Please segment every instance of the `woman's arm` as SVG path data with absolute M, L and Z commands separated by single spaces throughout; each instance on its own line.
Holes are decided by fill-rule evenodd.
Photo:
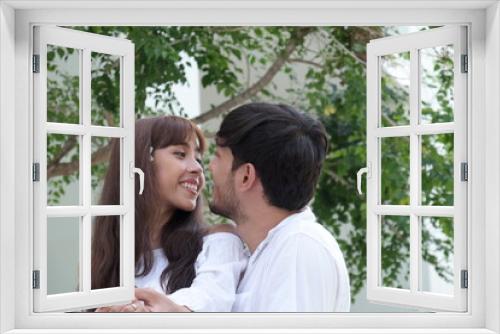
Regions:
M 198 257 L 196 264 L 196 276 L 190 287 L 186 288 L 180 289 L 169 295 L 170 299 L 175 303 L 186 307 L 195 312 L 230 312 L 235 299 L 236 289 L 242 272 L 246 266 L 247 258 L 245 254 L 242 241 L 225 227 L 215 227 L 212 233 L 207 235 L 204 239 L 203 248 Z M 224 229 L 223 233 L 220 229 Z

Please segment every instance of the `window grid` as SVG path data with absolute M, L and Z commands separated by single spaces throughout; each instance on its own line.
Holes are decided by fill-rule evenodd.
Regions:
M 63 310 L 68 311 L 102 305 L 107 302 L 117 302 L 133 299 L 133 252 L 133 247 L 124 248 L 133 238 L 133 215 L 128 214 L 133 208 L 133 175 L 128 178 L 124 176 L 129 166 L 128 161 L 133 162 L 133 145 L 134 125 L 133 102 L 133 45 L 128 41 L 85 33 L 62 28 L 44 27 L 35 29 L 34 53 L 40 54 L 40 74 L 34 79 L 35 105 L 35 139 L 34 151 L 35 161 L 40 161 L 40 182 L 34 184 L 35 196 L 35 217 L 41 217 L 35 221 L 35 246 L 34 269 L 40 270 L 41 278 L 40 289 L 34 289 L 34 302 L 35 312 L 50 310 Z M 79 292 L 67 294 L 47 295 L 47 240 L 46 221 L 48 217 L 80 217 L 79 260 Z M 79 108 L 80 124 L 47 122 L 47 44 L 76 49 L 79 53 L 80 65 L 79 95 L 80 99 Z M 47 206 L 47 146 L 46 139 L 48 134 L 78 135 L 80 139 L 79 152 L 79 205 L 59 206 Z M 91 51 L 114 54 L 120 58 L 120 127 L 96 126 L 91 124 Z M 91 290 L 91 263 L 92 217 L 115 215 L 120 217 L 120 287 L 97 291 Z M 92 176 L 91 171 L 92 137 L 120 138 L 120 197 L 122 205 L 92 205 Z M 128 84 L 124 85 L 126 75 Z M 127 114 L 123 113 L 126 107 Z M 128 94 L 122 92 L 126 89 Z
M 460 181 L 460 162 L 466 162 L 466 76 L 460 70 L 460 55 L 466 52 L 465 36 L 466 32 L 464 27 L 445 27 L 423 32 L 371 41 L 368 48 L 368 114 L 367 118 L 368 126 L 368 166 L 374 161 L 372 175 L 376 177 L 372 181 L 368 180 L 367 193 L 368 246 L 368 300 L 440 310 L 466 310 L 466 289 L 461 289 L 459 280 L 460 270 L 466 269 L 466 209 L 466 183 Z M 420 124 L 420 91 L 419 50 L 431 47 L 451 44 L 454 48 L 454 91 L 455 101 L 453 122 L 426 124 Z M 453 279 L 454 283 L 453 295 L 443 295 L 419 290 L 421 286 L 421 218 L 426 216 L 435 217 L 453 217 L 454 235 L 453 245 L 454 255 Z M 454 133 L 453 167 L 454 201 L 453 206 L 430 206 L 421 204 L 421 163 L 422 135 Z M 381 252 L 381 217 L 388 215 L 408 216 L 410 220 L 410 289 L 406 290 L 384 287 L 382 283 Z M 397 54 L 410 51 L 410 115 L 409 125 L 382 128 L 381 87 L 381 56 Z M 408 137 L 410 142 L 409 155 L 409 205 L 382 205 L 382 138 L 399 138 Z

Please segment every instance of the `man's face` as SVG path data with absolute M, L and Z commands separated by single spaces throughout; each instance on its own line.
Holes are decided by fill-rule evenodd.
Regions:
M 212 175 L 213 185 L 212 197 L 209 204 L 210 210 L 214 213 L 233 220 L 237 219 L 239 207 L 239 202 L 236 195 L 234 184 L 234 173 L 232 170 L 233 156 L 229 148 L 217 146 L 214 156 L 209 165 L 209 169 Z

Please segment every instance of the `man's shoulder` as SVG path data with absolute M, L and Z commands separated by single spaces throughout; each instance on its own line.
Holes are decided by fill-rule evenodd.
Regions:
M 319 247 L 327 249 L 330 252 L 337 252 L 339 248 L 335 237 L 323 226 L 314 219 L 309 219 L 307 220 L 302 220 L 294 222 L 284 227 L 277 238 L 276 243 L 283 245 L 287 244 L 291 247 L 294 243 L 298 247 L 312 247 L 314 248 Z

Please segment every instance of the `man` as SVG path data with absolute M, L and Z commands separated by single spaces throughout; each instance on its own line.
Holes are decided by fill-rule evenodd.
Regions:
M 324 128 L 320 122 L 288 106 L 263 103 L 250 103 L 234 109 L 226 116 L 216 136 L 217 149 L 209 167 L 213 178 L 214 188 L 210 207 L 213 212 L 233 220 L 236 224 L 237 232 L 248 247 L 249 259 L 246 270 L 239 284 L 232 312 L 347 312 L 350 307 L 349 279 L 342 254 L 334 238 L 326 229 L 316 222 L 315 216 L 307 205 L 312 199 L 327 150 L 327 138 Z M 139 291 L 136 298 L 145 300 L 148 305 L 160 305 L 165 301 L 144 291 Z M 152 308 L 161 311 L 161 306 Z

